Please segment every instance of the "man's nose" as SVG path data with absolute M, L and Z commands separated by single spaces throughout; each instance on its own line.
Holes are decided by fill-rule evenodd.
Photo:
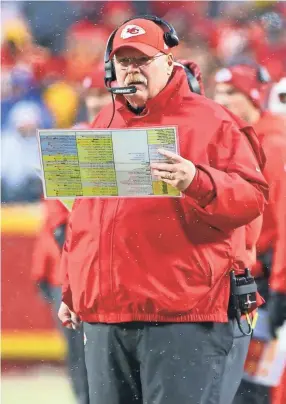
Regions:
M 129 73 L 140 72 L 140 70 L 138 66 L 135 66 L 137 65 L 133 63 L 135 62 L 130 62 L 127 68 L 127 72 Z

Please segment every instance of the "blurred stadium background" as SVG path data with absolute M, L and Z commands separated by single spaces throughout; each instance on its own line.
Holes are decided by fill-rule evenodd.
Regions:
M 43 210 L 40 201 L 42 191 L 41 184 L 33 167 L 38 164 L 35 137 L 37 127 L 48 128 L 67 128 L 88 119 L 84 101 L 86 95 L 84 83 L 87 76 L 92 76 L 97 83 L 98 97 L 103 96 L 102 67 L 103 54 L 107 38 L 113 29 L 130 16 L 144 13 L 155 14 L 166 19 L 174 25 L 181 39 L 181 46 L 174 51 L 177 58 L 190 59 L 198 63 L 202 71 L 207 95 L 212 96 L 214 74 L 221 67 L 234 62 L 256 62 L 267 67 L 274 81 L 278 81 L 286 73 L 286 2 L 272 1 L 67 1 L 1 1 L 1 102 L 2 180 L 1 185 L 2 203 L 1 207 L 2 223 L 2 399 L 4 404 L 59 404 L 74 403 L 63 363 L 65 347 L 63 339 L 55 327 L 49 307 L 40 298 L 31 276 L 31 260 L 34 242 L 43 220 Z M 20 148 L 14 146 L 23 126 L 27 135 L 22 141 Z

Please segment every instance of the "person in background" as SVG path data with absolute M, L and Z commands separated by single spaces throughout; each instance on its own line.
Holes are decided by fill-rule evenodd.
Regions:
M 42 111 L 39 105 L 31 101 L 20 101 L 13 106 L 9 114 L 5 131 L 2 134 L 1 161 L 2 183 L 1 181 L 2 195 L 2 202 L 30 202 L 39 200 L 42 193 L 42 189 L 41 182 L 36 174 L 35 167 L 40 167 L 40 162 L 38 148 L 38 144 L 36 136 L 38 128 L 42 127 Z
M 71 84 L 80 86 L 84 77 L 89 74 L 90 71 L 96 71 L 98 65 L 102 59 L 105 44 L 110 32 L 104 24 L 96 24 L 86 19 L 80 20 L 82 21 L 77 22 L 70 27 L 67 32 L 64 56 L 65 62 L 65 79 Z
M 108 404 L 153 402 L 157 404 L 198 402 L 205 404 L 219 401 L 221 378 L 234 337 L 233 319 L 228 318 L 229 296 L 229 271 L 241 269 L 236 257 L 245 254 L 244 226 L 262 213 L 268 188 L 263 176 L 258 168 L 256 157 L 250 144 L 223 108 L 211 100 L 191 92 L 184 69 L 175 64 L 164 30 L 155 22 L 142 17 L 122 24 L 115 35 L 109 61 L 114 64 L 118 86 L 135 85 L 136 94 L 116 97 L 114 114 L 111 105 L 106 106 L 97 116 L 91 127 L 131 129 L 136 127 L 177 125 L 181 156 L 159 149 L 166 162 L 151 164 L 152 173 L 158 180 L 183 193 L 185 197 L 177 200 L 170 198 L 147 198 L 79 199 L 75 202 L 70 219 L 61 264 L 64 276 L 62 304 L 58 314 L 62 323 L 71 328 L 82 319 L 86 336 L 86 359 L 91 404 Z M 75 322 L 74 315 L 80 317 Z M 101 371 L 96 370 L 99 363 Z
M 254 127 L 266 155 L 266 162 L 263 173 L 270 187 L 269 203 L 266 207 L 263 216 L 262 230 L 256 245 L 257 260 L 252 266 L 252 271 L 255 275 L 259 290 L 267 301 L 267 308 L 269 320 L 268 338 L 276 338 L 278 328 L 282 326 L 286 318 L 286 257 L 285 253 L 286 233 L 286 207 L 285 203 L 286 187 L 286 131 L 284 119 L 263 109 L 262 96 L 265 84 L 261 75 L 263 71 L 261 67 L 254 67 L 246 65 L 236 65 L 231 67 L 218 71 L 215 77 L 216 84 L 214 96 L 214 100 L 224 106 Z M 269 403 L 270 393 L 267 387 L 243 380 L 234 400 L 234 404 L 238 404 L 248 402 L 260 404 Z M 246 238 L 247 248 L 253 248 L 261 225 L 259 221 L 249 225 L 246 229 Z M 256 334 L 254 330 L 254 339 Z
M 75 122 L 77 114 L 79 103 L 79 99 L 78 94 L 75 89 L 71 85 L 64 81 L 56 81 L 48 86 L 43 93 L 43 100 L 48 109 L 52 115 L 55 121 L 55 127 L 60 128 L 68 128 L 72 126 Z
M 94 119 L 101 109 L 111 102 L 111 95 L 107 92 L 104 84 L 103 75 L 104 69 L 102 65 L 101 65 L 90 74 L 85 77 L 82 84 L 85 109 L 87 121 L 90 125 Z
M 270 91 L 268 102 L 268 109 L 273 113 L 281 115 L 285 117 L 286 120 L 286 77 L 284 77 L 278 82 L 273 84 L 273 85 Z
M 238 324 L 235 322 L 234 329 L 234 339 L 232 347 L 227 357 L 226 365 L 222 377 L 222 386 L 220 400 L 220 404 L 231 404 L 240 384 L 243 374 L 243 368 L 249 347 L 250 335 L 244 335 L 239 328 Z M 245 225 L 246 235 L 245 256 L 243 262 L 245 267 L 249 268 L 256 263 L 256 246 L 262 227 L 262 216 L 260 216 L 246 226 Z M 202 79 L 202 72 L 196 63 L 191 60 L 178 60 L 178 62 L 188 68 L 196 78 L 199 84 L 201 94 L 205 96 L 205 91 Z M 230 112 L 227 108 L 226 110 L 229 114 L 229 118 L 233 119 L 233 121 L 240 129 L 248 139 L 249 124 Z M 260 156 L 257 153 L 258 165 L 263 171 L 265 164 L 265 156 L 262 152 Z M 242 327 L 245 331 L 248 328 L 247 319 L 242 319 Z M 237 378 L 232 377 L 235 372 L 237 376 Z
M 9 114 L 14 105 L 21 101 L 28 101 L 37 104 L 41 110 L 41 126 L 47 129 L 53 127 L 53 119 L 51 114 L 42 99 L 41 89 L 36 80 L 34 74 L 29 66 L 25 65 L 18 65 L 10 69 L 3 67 L 1 77 L 1 127 L 4 131 L 9 122 Z

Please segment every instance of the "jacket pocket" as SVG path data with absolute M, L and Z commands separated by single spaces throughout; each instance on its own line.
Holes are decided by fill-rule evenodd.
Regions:
M 208 247 L 206 246 L 197 245 L 189 257 L 189 261 L 190 269 L 193 273 L 193 277 L 196 271 L 199 279 L 200 277 L 200 282 L 207 286 L 211 288 L 214 283 L 214 264 L 210 254 L 209 255 Z
M 193 256 L 190 259 L 190 264 L 194 269 L 196 268 L 200 270 L 204 277 L 206 282 L 204 283 L 210 288 L 212 288 L 218 280 L 225 272 L 229 268 L 231 264 L 231 257 L 230 257 L 228 245 L 223 243 L 216 243 L 209 245 L 196 245 Z

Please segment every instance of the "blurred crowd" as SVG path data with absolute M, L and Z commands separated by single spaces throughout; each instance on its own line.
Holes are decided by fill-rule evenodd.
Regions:
M 127 18 L 140 14 L 154 14 L 165 19 L 174 25 L 181 41 L 174 54 L 177 59 L 191 59 L 199 65 L 202 72 L 207 96 L 212 96 L 215 72 L 222 67 L 237 63 L 261 64 L 267 68 L 274 82 L 278 82 L 286 73 L 286 2 L 272 1 L 137 1 L 67 1 L 2 2 L 1 46 L 2 70 L 1 79 L 2 203 L 37 201 L 41 197 L 42 188 L 37 169 L 40 165 L 36 133 L 38 128 L 69 128 L 91 121 L 100 108 L 111 100 L 104 86 L 103 75 L 103 58 L 106 42 L 111 32 Z

